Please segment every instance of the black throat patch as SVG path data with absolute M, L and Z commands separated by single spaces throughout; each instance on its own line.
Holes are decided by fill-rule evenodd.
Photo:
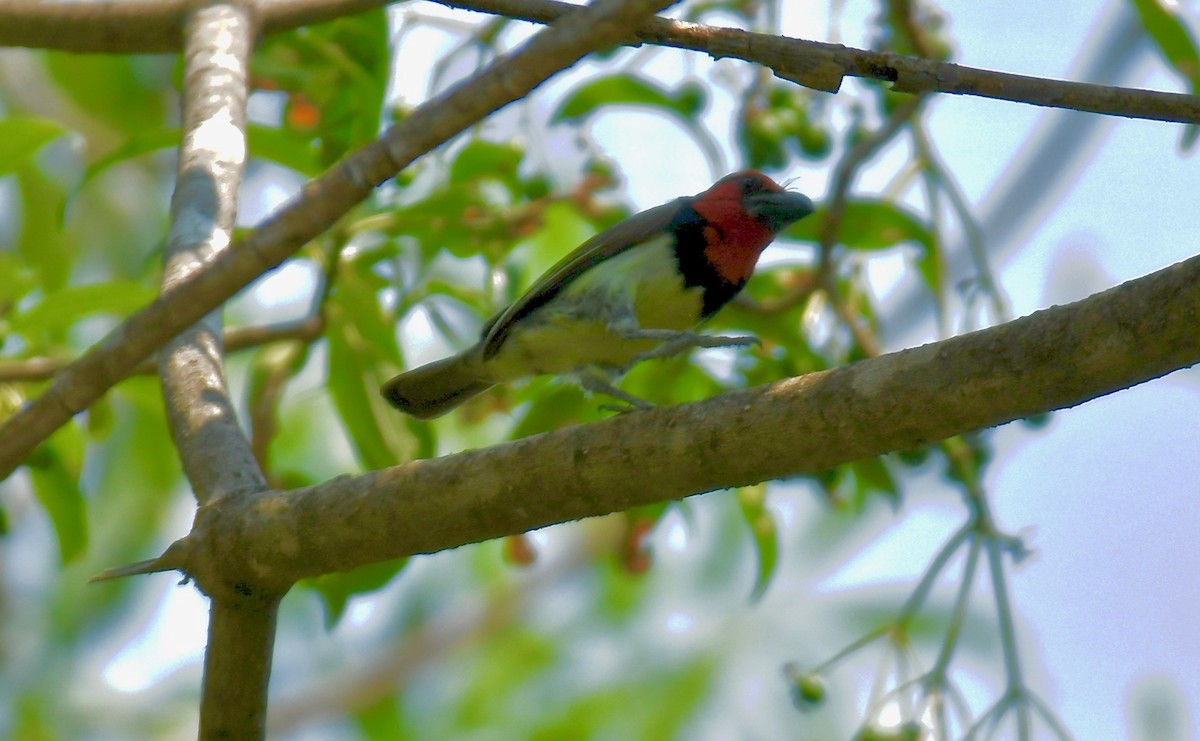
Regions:
M 719 233 L 719 227 L 706 221 L 689 204 L 681 206 L 669 225 L 675 236 L 675 255 L 686 287 L 698 287 L 702 289 L 702 317 L 706 319 L 717 312 L 744 288 L 745 282 L 731 283 L 724 279 L 708 259 L 705 252 L 707 242 L 703 230 L 709 225 Z

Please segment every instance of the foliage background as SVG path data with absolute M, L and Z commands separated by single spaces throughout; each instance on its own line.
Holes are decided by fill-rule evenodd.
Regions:
M 986 489 L 1003 528 L 1034 528 L 1039 557 L 1011 573 L 1027 681 L 1080 737 L 1188 738 L 1200 703 L 1193 566 L 1200 558 L 1194 540 L 1194 370 L 1028 425 L 1015 425 L 966 441 L 987 465 L 967 476 L 938 451 L 859 464 L 822 476 L 565 526 L 533 535 L 317 580 L 285 599 L 273 681 L 271 728 L 282 738 L 722 738 L 849 737 L 865 715 L 894 726 L 898 706 L 868 701 L 872 674 L 891 671 L 877 645 L 830 670 L 826 702 L 804 714 L 793 708 L 782 664 L 811 668 L 894 614 L 939 547 L 965 517 L 957 492 L 965 485 Z M 824 200 L 834 165 L 896 107 L 897 99 L 853 80 L 838 97 L 798 91 L 745 64 L 644 47 L 584 63 L 412 169 L 331 232 L 227 307 L 227 327 L 324 320 L 287 326 L 293 339 L 231 355 L 230 375 L 261 458 L 278 485 L 296 486 L 599 417 L 592 404 L 566 383 L 544 378 L 496 391 L 432 426 L 397 418 L 376 399 L 375 388 L 391 373 L 465 345 L 482 320 L 567 249 L 623 215 L 705 187 L 719 174 L 752 162 Z M 975 99 L 930 99 L 920 117 L 942 165 L 940 207 L 931 210 L 919 146 L 898 135 L 856 179 L 835 265 L 844 306 L 891 349 L 979 326 L 1085 295 L 1193 254 L 1198 176 L 1183 156 L 1180 127 L 1147 121 L 1073 120 L 1080 149 L 1037 152 L 1038 136 L 1068 114 Z M 156 379 L 130 379 L 46 446 L 27 472 L 1 484 L 0 729 L 17 738 L 174 738 L 194 735 L 204 603 L 163 576 L 90 588 L 85 577 L 160 549 L 187 529 L 193 507 L 165 429 Z M 4 359 L 71 358 L 154 294 L 178 136 L 178 59 L 168 56 L 110 57 L 12 51 L 0 57 L 0 200 L 0 335 Z M 349 148 L 530 33 L 529 27 L 419 3 L 268 39 L 256 55 L 251 156 L 240 221 L 249 226 Z M 1041 76 L 1083 77 L 1092 58 L 1124 59 L 1111 83 L 1190 89 L 1196 69 L 1186 26 L 1155 25 L 1146 4 L 1007 4 L 1003 11 L 949 2 L 912 11 L 926 44 L 967 64 Z M 769 314 L 733 307 L 711 329 L 754 331 L 767 349 L 747 356 L 720 352 L 636 369 L 625 387 L 659 402 L 685 400 L 846 362 L 870 351 L 825 301 L 802 294 L 819 265 L 813 220 L 796 229 L 749 291 L 760 304 L 800 294 L 794 306 Z M 855 2 L 800 9 L 791 4 L 730 2 L 687 5 L 702 20 L 914 53 L 897 7 Z M 1004 686 L 993 608 L 981 583 L 966 622 L 954 680 L 978 714 Z M 908 635 L 927 666 L 943 641 L 956 587 L 953 569 Z M 999 288 L 994 294 L 961 253 L 965 223 L 982 231 Z M 39 391 L 36 381 L 0 383 L 3 414 Z M 1128 53 L 1119 53 L 1106 28 L 1126 28 Z M 971 220 L 945 203 L 960 188 Z

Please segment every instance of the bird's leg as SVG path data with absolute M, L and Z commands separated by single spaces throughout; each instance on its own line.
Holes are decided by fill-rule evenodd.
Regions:
M 689 331 L 640 328 L 631 307 L 614 308 L 611 313 L 615 317 L 607 324 L 607 330 L 614 335 L 626 340 L 645 340 L 661 342 L 660 347 L 635 355 L 627 368 L 645 359 L 670 357 L 694 348 L 743 347 L 762 344 L 758 338 L 751 336 L 718 336 L 704 335 Z
M 636 355 L 629 361 L 629 368 L 645 360 L 649 360 L 655 357 L 671 357 L 695 348 L 748 348 L 752 345 L 762 344 L 757 337 L 725 337 L 709 335 L 699 335 L 695 332 L 679 332 L 672 330 L 636 330 L 619 335 L 627 339 L 654 339 L 663 343 L 658 347 Z
M 623 391 L 613 385 L 595 369 L 587 369 L 579 372 L 578 377 L 581 387 L 587 391 L 595 393 L 601 393 L 614 398 L 624 403 L 624 406 L 607 404 L 602 405 L 601 409 L 623 413 L 654 408 L 653 404 Z

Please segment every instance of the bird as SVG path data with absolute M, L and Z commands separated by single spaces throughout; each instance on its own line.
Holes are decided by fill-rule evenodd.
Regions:
M 704 335 L 693 331 L 743 290 L 762 252 L 784 228 L 814 212 L 814 204 L 806 195 L 785 189 L 758 170 L 744 170 L 724 176 L 700 194 L 676 199 L 634 215 L 596 234 L 555 264 L 522 295 L 483 325 L 478 343 L 459 353 L 403 373 L 383 384 L 380 394 L 399 410 L 420 420 L 436 418 L 497 384 L 539 374 L 573 375 L 586 390 L 603 393 L 627 404 L 626 411 L 653 406 L 615 387 L 609 380 L 645 359 L 675 355 L 696 348 L 756 345 L 757 338 Z

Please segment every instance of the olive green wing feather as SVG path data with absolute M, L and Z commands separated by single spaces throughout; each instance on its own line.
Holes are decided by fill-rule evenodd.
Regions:
M 482 357 L 486 359 L 496 354 L 516 322 L 550 301 L 567 286 L 590 268 L 666 231 L 686 199 L 680 198 L 634 215 L 599 233 L 585 242 L 553 266 L 524 294 L 492 319 L 483 327 L 481 345 Z

